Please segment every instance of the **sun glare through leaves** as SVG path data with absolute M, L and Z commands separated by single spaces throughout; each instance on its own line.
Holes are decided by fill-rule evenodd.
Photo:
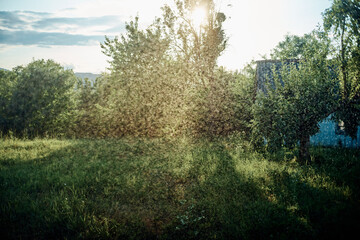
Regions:
M 205 8 L 199 6 L 195 8 L 194 8 L 191 13 L 191 20 L 195 29 L 199 31 L 203 25 L 204 25 L 206 21 L 207 15 Z

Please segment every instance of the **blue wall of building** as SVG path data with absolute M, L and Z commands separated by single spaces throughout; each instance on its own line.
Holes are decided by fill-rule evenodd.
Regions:
M 340 145 L 344 147 L 360 147 L 360 127 L 358 127 L 357 135 L 357 139 L 355 140 L 348 136 L 340 134 L 337 134 L 336 127 L 337 129 L 337 124 L 336 122 L 331 120 L 331 114 L 330 116 L 321 122 L 319 123 L 320 129 L 319 133 L 313 136 L 311 136 L 310 141 L 312 145 L 331 146 L 340 146 Z

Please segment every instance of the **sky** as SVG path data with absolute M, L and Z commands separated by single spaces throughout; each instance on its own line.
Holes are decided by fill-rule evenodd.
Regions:
M 105 35 L 111 37 L 118 36 L 125 32 L 125 23 L 138 15 L 143 28 L 151 24 L 156 16 L 161 16 L 161 8 L 165 3 L 171 4 L 174 0 L 0 0 L 0 68 L 11 69 L 16 66 L 29 64 L 33 59 L 52 59 L 66 67 L 72 69 L 76 72 L 85 72 L 100 73 L 106 71 L 109 59 L 101 52 L 100 43 L 104 41 Z M 322 23 L 322 12 L 331 6 L 331 0 L 216 0 L 218 9 L 226 14 L 227 19 L 224 25 L 225 32 L 229 38 L 228 47 L 219 59 L 218 64 L 230 70 L 238 70 L 248 63 L 253 60 L 261 60 L 263 55 L 269 55 L 270 51 L 282 40 L 286 34 L 302 35 L 310 32 Z

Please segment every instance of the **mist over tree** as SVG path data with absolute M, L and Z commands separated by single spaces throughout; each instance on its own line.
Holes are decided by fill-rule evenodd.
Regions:
M 66 130 L 79 137 L 170 136 L 181 134 L 214 136 L 227 135 L 237 131 L 248 131 L 251 112 L 252 75 L 236 72 L 231 72 L 217 66 L 217 59 L 226 48 L 227 38 L 223 29 L 223 24 L 226 19 L 225 14 L 217 10 L 213 0 L 176 0 L 173 5 L 165 5 L 162 9 L 162 16 L 155 18 L 152 24 L 144 29 L 139 27 L 140 19 L 139 15 L 125 25 L 125 33 L 112 39 L 106 37 L 101 46 L 103 53 L 109 57 L 110 73 L 105 73 L 94 82 L 77 80 L 71 71 L 64 70 L 60 65 L 52 61 L 37 60 L 25 67 L 19 67 L 10 73 L 2 73 L 1 80 L 4 84 L 0 90 L 4 92 L 0 100 L 6 106 L 1 109 L 2 132 L 6 132 L 11 129 L 18 134 L 25 131 L 32 136 L 62 133 Z
M 162 8 L 163 15 L 155 19 L 152 25 L 143 30 L 139 28 L 139 16 L 126 24 L 126 33 L 113 39 L 106 38 L 101 46 L 105 55 L 110 56 L 111 73 L 103 82 L 99 89 L 103 95 L 98 109 L 103 112 L 106 129 L 102 130 L 108 134 L 117 136 L 128 135 L 163 136 L 183 133 L 192 134 L 226 134 L 241 127 L 235 116 L 234 105 L 236 105 L 235 93 L 230 89 L 239 78 L 236 74 L 227 73 L 217 67 L 217 60 L 225 48 L 227 39 L 221 24 L 227 19 L 224 14 L 217 11 L 213 1 L 175 1 L 173 6 L 166 5 Z M 199 9 L 204 12 L 203 19 L 196 25 L 193 14 Z
M 170 44 L 170 48 L 176 59 L 186 64 L 187 68 L 193 72 L 197 72 L 197 76 L 206 88 L 212 80 L 213 74 L 217 63 L 217 59 L 226 48 L 227 38 L 222 26 L 226 18 L 225 14 L 216 10 L 216 6 L 212 0 L 186 0 L 184 1 L 175 1 L 176 8 L 174 9 L 167 5 L 162 8 L 164 12 L 162 22 L 167 36 L 171 39 Z M 200 16 L 192 16 L 200 10 L 204 11 L 203 19 L 195 21 L 193 20 Z

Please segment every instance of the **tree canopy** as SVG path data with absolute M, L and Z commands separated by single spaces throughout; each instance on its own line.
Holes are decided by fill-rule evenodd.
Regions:
M 269 80 L 266 93 L 259 93 L 254 108 L 254 131 L 264 137 L 268 143 L 268 150 L 273 151 L 285 146 L 292 148 L 300 141 L 300 161 L 304 161 L 309 157 L 308 151 L 310 136 L 316 134 L 319 130 L 318 123 L 330 114 L 337 104 L 338 94 L 338 86 L 333 77 L 332 71 L 325 65 L 314 68 L 312 63 L 307 61 L 301 61 L 297 63 L 283 64 L 279 72 L 274 69 L 274 78 Z
M 336 119 L 344 121 L 345 131 L 351 138 L 356 138 L 357 129 L 360 124 L 360 42 L 360 0 L 334 0 L 332 6 L 324 12 L 324 28 L 334 36 L 334 44 L 336 51 L 334 55 L 337 60 L 337 64 L 339 68 L 338 77 L 341 87 L 342 99 L 341 106 L 336 113 Z
M 76 78 L 74 74 L 71 70 L 66 70 L 59 64 L 51 60 L 35 60 L 24 67 L 20 66 L 16 68 L 11 72 L 2 72 L 0 79 L 2 83 L 1 92 L 8 92 L 2 96 L 0 101 L 6 101 L 6 106 L 0 110 L 5 113 L 1 120 L 6 122 L 5 129 L 2 129 L 5 133 L 10 130 L 19 135 L 25 135 L 30 137 L 56 133 L 64 133 L 69 126 L 68 124 L 72 122 L 71 115 L 74 110 L 75 104 L 73 97 Z
M 223 134 L 235 130 L 235 110 L 231 107 L 235 102 L 234 93 L 230 89 L 237 76 L 226 73 L 217 67 L 217 60 L 226 46 L 226 38 L 222 25 L 226 18 L 223 13 L 216 11 L 214 2 L 210 0 L 186 0 L 184 1 L 176 1 L 173 7 L 166 5 L 162 8 L 163 15 L 155 19 L 152 25 L 143 30 L 139 28 L 139 16 L 126 24 L 126 32 L 119 37 L 112 39 L 107 38 L 101 46 L 105 54 L 110 57 L 111 73 L 102 84 L 101 92 L 105 94 L 99 102 L 98 110 L 104 113 L 104 120 L 108 130 L 106 134 L 125 135 L 129 134 L 150 136 L 171 135 L 186 132 L 194 134 L 205 133 Z M 201 22 L 197 27 L 192 15 L 196 9 L 202 9 L 205 13 Z M 230 104 L 228 99 L 232 99 Z
M 301 162 L 307 160 L 309 156 L 308 150 L 310 142 L 310 137 L 319 131 L 318 123 L 331 114 L 338 108 L 339 92 L 339 86 L 336 80 L 336 68 L 333 67 L 333 62 L 327 58 L 331 55 L 330 46 L 331 43 L 325 32 L 315 31 L 300 37 L 287 35 L 284 41 L 280 42 L 272 52 L 271 57 L 279 61 L 280 70 L 274 64 L 271 76 L 267 76 L 266 92 L 260 93 L 257 97 L 253 110 L 254 114 L 254 124 L 253 126 L 255 134 L 265 137 L 269 151 L 273 151 L 285 146 L 292 148 L 298 143 L 300 143 L 300 152 L 299 157 Z
M 308 59 L 313 60 L 314 58 L 326 60 L 331 53 L 332 48 L 330 39 L 324 31 L 318 30 L 314 30 L 310 33 L 302 36 L 292 35 L 286 35 L 284 40 L 278 43 L 278 45 L 272 50 L 271 54 L 271 58 L 280 60 L 297 59 L 305 60 Z

